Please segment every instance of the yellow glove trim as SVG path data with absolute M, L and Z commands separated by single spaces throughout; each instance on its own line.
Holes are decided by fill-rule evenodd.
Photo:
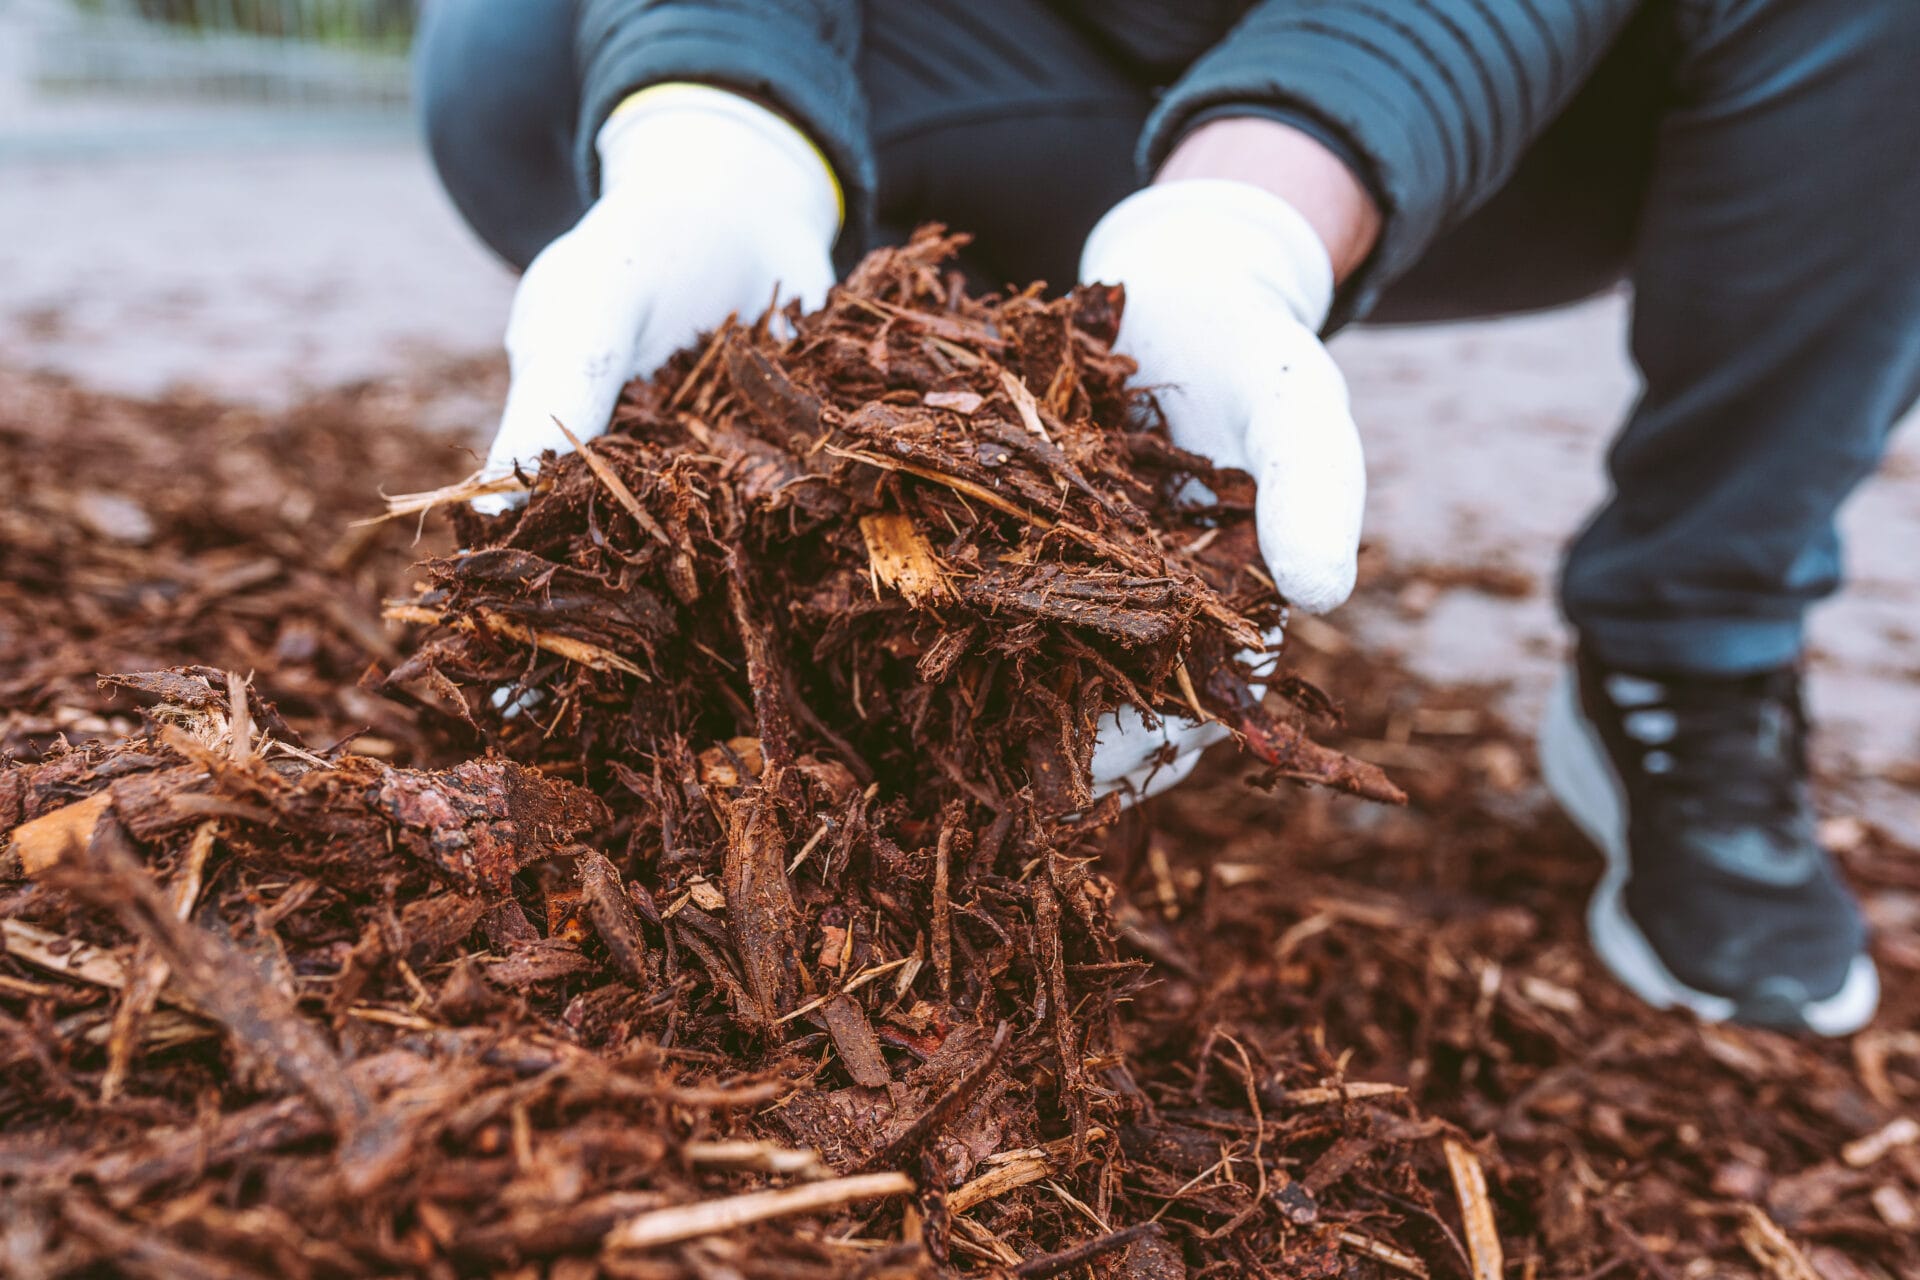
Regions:
M 663 99 L 685 96 L 688 90 L 703 92 L 730 92 L 723 87 L 699 82 L 662 82 L 637 90 L 623 99 L 608 116 L 609 121 L 643 105 L 650 106 L 659 105 Z M 809 135 L 782 115 L 769 109 L 769 113 L 782 120 L 804 144 L 809 152 L 818 160 L 833 191 L 838 225 L 845 226 L 846 208 L 844 191 L 830 160 Z M 749 103 L 754 100 L 737 94 Z

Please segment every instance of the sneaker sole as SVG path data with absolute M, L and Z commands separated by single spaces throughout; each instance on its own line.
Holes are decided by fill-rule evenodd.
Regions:
M 1544 783 L 1564 813 L 1605 857 L 1606 869 L 1588 904 L 1587 921 L 1593 947 L 1613 974 L 1638 997 L 1656 1008 L 1684 1007 L 1709 1023 L 1734 1019 L 1739 1009 L 1734 1000 L 1690 987 L 1672 974 L 1624 907 L 1624 888 L 1629 874 L 1625 790 L 1596 733 L 1580 711 L 1574 676 L 1564 673 L 1550 701 L 1538 748 Z M 1871 1020 L 1879 1003 L 1879 977 L 1870 956 L 1856 956 L 1840 989 L 1833 995 L 1801 1005 L 1797 1012 L 1808 1030 L 1823 1036 L 1843 1036 L 1859 1030 Z

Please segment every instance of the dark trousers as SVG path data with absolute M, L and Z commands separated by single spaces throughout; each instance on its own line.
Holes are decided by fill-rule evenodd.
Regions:
M 1557 305 L 1628 278 L 1634 295 L 1631 347 L 1645 387 L 1608 456 L 1615 493 L 1570 547 L 1561 583 L 1563 606 L 1587 646 L 1615 666 L 1708 674 L 1756 671 L 1796 659 L 1805 610 L 1840 582 L 1836 508 L 1878 461 L 1894 423 L 1920 394 L 1920 104 L 1911 83 L 1920 59 L 1920 0 L 1648 0 L 1545 128 L 1507 143 L 1514 151 L 1485 190 L 1401 193 L 1402 202 L 1439 201 L 1438 218 L 1388 217 L 1381 257 L 1413 264 L 1388 283 L 1371 313 L 1375 320 L 1454 318 Z M 975 233 L 973 270 L 995 281 L 1072 281 L 1081 240 L 1104 210 L 1140 184 L 1131 157 L 1153 90 L 1103 42 L 1036 0 L 876 0 L 867 7 L 862 70 L 878 154 L 880 222 L 894 231 L 931 219 Z M 579 103 L 570 54 L 571 0 L 431 0 L 417 50 L 418 93 L 433 157 L 455 203 L 488 244 L 521 266 L 585 211 L 571 164 Z M 1311 132 L 1341 121 L 1341 141 L 1364 162 L 1408 135 L 1384 115 L 1393 97 L 1333 82 L 1313 85 L 1286 110 Z M 1425 246 L 1392 242 L 1409 224 L 1445 228 Z M 1569 72 L 1542 62 L 1515 70 L 1538 80 Z M 1490 52 L 1489 63 L 1514 62 L 1510 47 Z

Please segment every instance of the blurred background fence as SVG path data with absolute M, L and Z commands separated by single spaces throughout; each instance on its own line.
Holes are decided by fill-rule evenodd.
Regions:
M 261 106 L 378 108 L 402 106 L 406 99 L 406 52 L 419 0 L 0 0 L 0 44 L 13 44 L 14 74 L 37 95 L 122 95 L 149 101 L 234 102 Z

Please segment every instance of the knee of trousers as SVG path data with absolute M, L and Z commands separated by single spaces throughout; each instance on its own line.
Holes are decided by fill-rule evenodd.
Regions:
M 508 262 L 523 269 L 546 244 L 573 225 L 585 210 L 572 152 L 579 97 L 571 64 L 572 0 L 518 0 L 507 6 L 492 0 L 436 0 L 426 6 L 414 49 L 413 92 L 426 148 L 450 200 L 479 237 Z

